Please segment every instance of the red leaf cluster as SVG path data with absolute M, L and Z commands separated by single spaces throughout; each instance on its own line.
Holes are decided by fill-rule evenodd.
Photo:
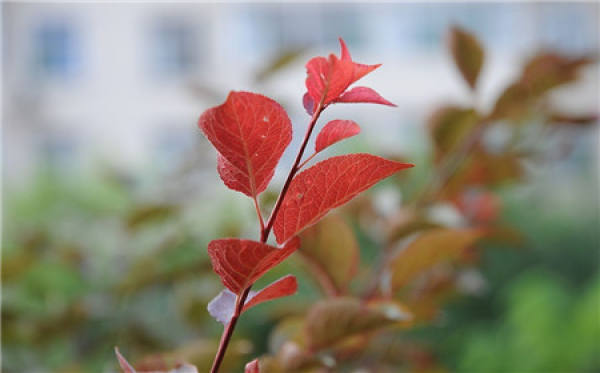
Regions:
M 301 242 L 296 235 L 325 216 L 328 211 L 343 204 L 384 178 L 412 165 L 388 160 L 369 154 L 356 154 L 333 157 L 317 164 L 298 174 L 298 172 L 311 157 L 301 164 L 302 156 L 322 110 L 332 103 L 373 103 L 395 106 L 369 87 L 358 87 L 348 90 L 352 84 L 380 66 L 359 64 L 353 61 L 344 41 L 340 38 L 341 56 L 315 57 L 307 63 L 306 93 L 303 99 L 305 108 L 312 116 L 305 137 L 269 219 L 264 223 L 257 196 L 268 186 L 278 162 L 292 139 L 292 126 L 284 109 L 270 98 L 249 92 L 231 92 L 223 104 L 208 110 L 200 117 L 198 125 L 217 151 L 217 171 L 227 187 L 252 197 L 261 226 L 261 241 L 231 238 L 214 240 L 208 244 L 208 252 L 214 269 L 226 287 L 208 306 L 209 313 L 226 326 L 226 332 L 211 372 L 217 371 L 224 355 L 224 351 L 240 314 L 247 309 L 262 302 L 293 294 L 297 288 L 296 277 L 288 275 L 257 292 L 249 291 L 253 284 L 266 272 L 297 250 Z M 361 128 L 351 120 L 334 120 L 325 125 L 316 138 L 315 154 L 336 143 L 359 133 Z M 265 244 L 272 228 L 281 248 Z M 247 364 L 246 372 L 258 372 L 258 360 Z
M 328 58 L 322 57 L 317 57 L 313 58 L 306 64 L 307 74 L 306 82 L 307 92 L 303 98 L 303 104 L 308 113 L 312 115 L 315 109 L 315 103 L 321 103 L 322 108 L 332 103 L 340 102 L 349 103 L 376 103 L 391 106 L 396 106 L 385 99 L 372 89 L 367 87 L 357 87 L 347 92 L 349 86 L 380 66 L 382 64 L 370 65 L 360 64 L 353 61 L 344 40 L 340 38 L 341 54 L 339 58 L 331 53 Z

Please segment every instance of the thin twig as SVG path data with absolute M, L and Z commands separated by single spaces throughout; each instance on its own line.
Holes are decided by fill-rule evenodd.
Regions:
M 306 159 L 298 166 L 298 170 L 302 169 L 308 162 L 318 154 L 318 152 L 314 152 L 313 154 Z
M 242 292 L 242 294 L 237 296 L 236 300 L 236 304 L 234 314 L 224 330 L 223 334 L 221 338 L 217 352 L 210 372 L 213 373 L 217 373 L 224 358 L 225 353 L 239 317 L 243 308 L 246 299 L 250 291 L 251 285 Z
M 260 228 L 261 236 L 264 229 L 264 221 L 258 202 L 257 197 L 255 194 L 253 197 L 254 204 L 259 222 L 260 224 Z
M 292 180 L 299 169 L 299 165 L 312 132 L 317 121 L 323 109 L 323 99 L 317 106 L 314 112 L 308 127 L 303 141 L 294 163 L 290 171 L 279 195 L 272 212 L 267 222 L 261 238 L 265 243 L 271 230 L 278 212 Z

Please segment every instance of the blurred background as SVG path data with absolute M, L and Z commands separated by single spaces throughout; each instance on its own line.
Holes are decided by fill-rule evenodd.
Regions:
M 2 276 L 2 372 L 116 372 L 112 346 L 119 345 L 134 362 L 158 354 L 192 361 L 206 372 L 222 329 L 206 312 L 206 304 L 223 288 L 208 261 L 206 245 L 211 239 L 228 236 L 258 238 L 253 206 L 243 195 L 224 188 L 215 171 L 215 152 L 197 129 L 196 120 L 205 109 L 223 102 L 230 90 L 252 90 L 276 99 L 286 109 L 294 125 L 294 139 L 262 201 L 267 208 L 277 194 L 309 118 L 302 107 L 306 61 L 313 56 L 339 52 L 338 37 L 344 38 L 356 62 L 384 65 L 362 81 L 399 106 L 336 105 L 322 119 L 351 118 L 362 126 L 362 134 L 337 146 L 327 154 L 367 151 L 416 163 L 414 172 L 385 183 L 341 212 L 357 238 L 364 267 L 374 266 L 381 244 L 377 232 L 364 227 L 391 221 L 407 202 L 416 199 L 437 169 L 435 137 L 431 140 L 432 114 L 444 106 L 475 107 L 480 113 L 498 112 L 498 98 L 522 75 L 526 64 L 545 50 L 562 56 L 545 60 L 561 77 L 523 117 L 497 117 L 482 143 L 490 149 L 516 144 L 519 151 L 519 177 L 477 185 L 474 193 L 494 193 L 494 223 L 518 229 L 519 240 L 482 245 L 476 264 L 461 272 L 462 288 L 429 320 L 393 334 L 418 352 L 397 363 L 398 371 L 499 372 L 600 372 L 600 316 L 598 158 L 598 87 L 599 7 L 595 2 L 570 3 L 318 4 L 149 4 L 2 3 L 2 161 L 3 175 Z M 227 371 L 235 371 L 252 356 L 275 352 L 278 339 L 272 333 L 287 315 L 299 312 L 323 295 L 294 256 L 266 278 L 292 272 L 300 278 L 300 294 L 245 313 L 232 346 Z M 485 50 L 485 61 L 474 91 L 464 82 L 448 47 L 449 29 L 455 24 L 475 35 Z M 448 225 L 466 224 L 458 197 L 443 195 L 422 207 L 431 220 Z M 352 362 L 339 371 L 384 372 Z M 587 57 L 574 75 L 568 60 Z M 542 117 L 558 124 L 549 129 Z M 484 170 L 499 168 L 492 163 L 483 165 Z

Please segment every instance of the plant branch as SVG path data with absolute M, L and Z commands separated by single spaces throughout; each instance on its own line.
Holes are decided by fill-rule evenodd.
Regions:
M 303 168 L 308 162 L 318 154 L 318 152 L 314 152 L 314 153 L 302 162 L 298 167 L 299 170 Z
M 464 138 L 462 142 L 453 154 L 449 154 L 438 168 L 435 175 L 425 188 L 418 195 L 413 202 L 415 208 L 424 205 L 430 202 L 442 192 L 448 182 L 455 173 L 463 160 L 468 156 L 475 145 L 479 143 L 487 123 L 485 118 L 478 123 L 469 135 Z
M 264 221 L 258 202 L 256 194 L 255 196 L 253 196 L 254 205 L 256 210 L 257 216 L 260 224 L 260 228 L 261 236 L 264 229 Z
M 272 212 L 268 220 L 262 235 L 261 241 L 265 242 L 271 230 L 278 212 L 292 180 L 293 178 L 300 168 L 299 165 L 315 125 L 323 109 L 323 99 L 317 106 L 309 124 L 302 143 L 293 165 L 290 171 L 279 195 Z
M 210 373 L 217 373 L 223 361 L 225 354 L 227 348 L 230 341 L 238 319 L 241 313 L 246 300 L 250 291 L 252 285 L 250 285 L 239 295 L 236 298 L 236 304 L 233 316 L 225 328 L 220 341 L 219 345 Z
M 271 229 L 284 197 L 293 178 L 300 168 L 299 165 L 315 125 L 323 109 L 323 101 L 321 101 L 316 108 L 310 121 L 304 138 L 294 163 L 290 171 L 267 223 L 265 226 L 256 197 L 254 199 L 254 203 L 261 226 L 261 233 L 260 242 L 266 243 Z M 229 343 L 238 320 L 250 291 L 252 284 L 236 297 L 236 304 L 233 316 L 225 328 L 220 341 L 219 345 L 210 373 L 217 373 L 222 363 Z

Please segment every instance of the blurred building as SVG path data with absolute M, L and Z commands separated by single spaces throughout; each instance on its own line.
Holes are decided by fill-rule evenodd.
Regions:
M 483 104 L 488 104 L 518 70 L 518 61 L 540 48 L 556 48 L 573 53 L 598 52 L 598 3 L 560 4 L 529 3 L 483 4 L 305 4 L 291 5 L 269 4 L 149 4 L 2 3 L 3 116 L 3 148 L 4 174 L 9 179 L 30 174 L 37 164 L 54 165 L 61 169 L 78 170 L 102 161 L 128 170 L 155 165 L 172 164 L 197 144 L 196 118 L 204 109 L 223 100 L 229 89 L 255 89 L 279 99 L 294 118 L 304 118 L 300 102 L 305 74 L 302 65 L 309 56 L 338 50 L 337 37 L 344 36 L 357 60 L 368 63 L 385 62 L 384 67 L 371 80 L 382 94 L 399 105 L 400 110 L 383 112 L 386 119 L 420 122 L 429 109 L 442 101 L 455 100 L 467 102 L 472 99 L 451 64 L 443 43 L 448 25 L 458 23 L 475 32 L 487 47 L 489 56 L 482 78 Z M 300 47 L 306 48 L 298 61 L 265 82 L 256 82 L 255 74 L 282 51 Z M 591 81 L 581 96 L 589 107 L 598 98 L 597 81 Z

